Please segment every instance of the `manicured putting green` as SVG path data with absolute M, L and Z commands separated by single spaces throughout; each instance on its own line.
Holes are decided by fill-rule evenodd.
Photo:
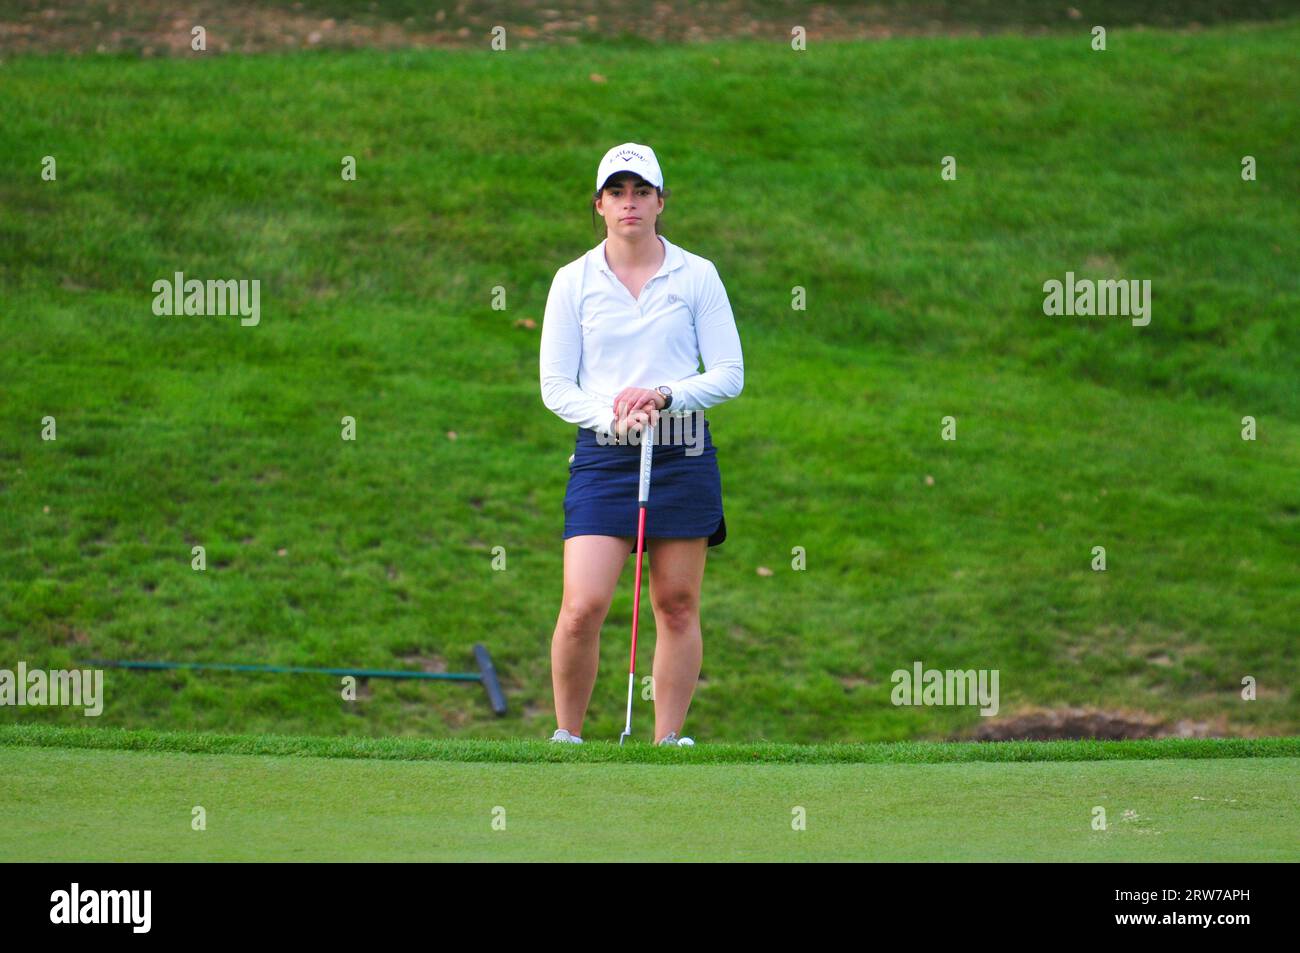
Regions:
M 1300 859 L 1300 757 L 1023 762 L 787 764 L 552 762 L 512 763 L 400 760 L 0 746 L 0 861 L 755 860 L 1294 861 Z M 1092 830 L 1093 808 L 1106 809 L 1108 830 Z M 190 829 L 195 806 L 206 812 L 206 831 Z M 806 810 L 806 830 L 792 829 L 795 808 Z

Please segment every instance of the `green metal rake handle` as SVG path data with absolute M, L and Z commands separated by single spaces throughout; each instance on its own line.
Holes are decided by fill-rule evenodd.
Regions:
M 466 681 L 483 682 L 495 714 L 501 715 L 506 712 L 506 704 L 493 663 L 484 645 L 476 644 L 473 649 L 481 671 L 477 673 L 439 673 L 347 668 L 323 668 L 232 663 L 215 663 L 148 661 L 123 661 L 91 659 L 78 664 L 82 665 L 144 670 L 189 669 L 276 673 L 300 673 L 373 678 Z

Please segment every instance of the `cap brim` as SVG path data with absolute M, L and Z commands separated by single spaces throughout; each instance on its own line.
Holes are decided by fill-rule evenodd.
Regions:
M 630 173 L 637 176 L 639 179 L 652 187 L 659 188 L 634 169 L 619 169 L 608 174 L 600 186 L 602 190 L 606 187 L 611 179 L 621 174 Z

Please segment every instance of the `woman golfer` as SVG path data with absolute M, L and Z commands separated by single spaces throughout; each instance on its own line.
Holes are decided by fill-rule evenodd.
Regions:
M 638 436 L 647 423 L 656 424 L 645 534 L 649 565 L 649 588 L 656 627 L 653 678 L 656 744 L 694 744 L 680 736 L 701 668 L 700 594 L 708 546 L 720 545 L 726 537 L 719 468 L 704 410 L 740 395 L 743 384 L 743 354 L 728 297 L 713 263 L 672 244 L 658 232 L 665 190 L 658 160 L 649 146 L 627 142 L 608 151 L 598 165 L 593 207 L 605 220 L 605 240 L 556 272 L 546 305 L 540 345 L 540 384 L 545 408 L 578 427 L 565 498 L 563 598 L 551 646 L 557 729 L 551 740 L 578 743 L 597 672 L 600 631 L 623 568 L 637 541 L 640 449 Z

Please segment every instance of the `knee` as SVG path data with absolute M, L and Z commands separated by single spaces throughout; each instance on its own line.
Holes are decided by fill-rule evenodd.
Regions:
M 698 619 L 699 607 L 698 599 L 691 593 L 687 592 L 666 594 L 653 600 L 653 606 L 656 617 L 660 625 L 670 630 L 682 630 L 693 626 Z
M 559 620 L 558 631 L 564 637 L 577 640 L 588 639 L 598 637 L 600 628 L 607 611 L 607 605 L 598 600 L 583 598 L 565 599 L 562 606 Z

